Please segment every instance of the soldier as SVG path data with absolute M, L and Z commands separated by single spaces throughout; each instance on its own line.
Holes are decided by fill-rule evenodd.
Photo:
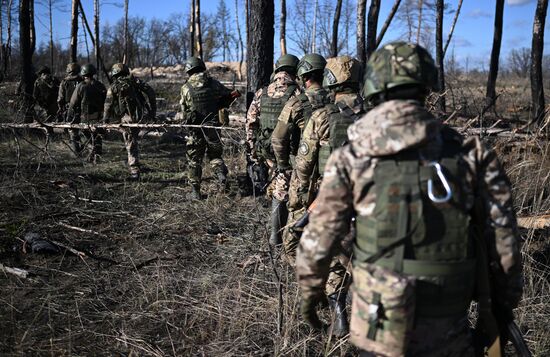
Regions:
M 305 90 L 303 93 L 290 99 L 282 110 L 272 136 L 272 145 L 277 164 L 277 176 L 273 183 L 272 222 L 272 231 L 279 233 L 270 240 L 280 245 L 282 228 L 286 223 L 288 214 L 286 203 L 288 196 L 288 185 L 292 171 L 290 157 L 296 153 L 302 131 L 312 112 L 328 103 L 328 92 L 322 88 L 323 76 L 326 60 L 318 54 L 306 54 L 298 63 L 297 74 Z
M 78 84 L 74 90 L 69 103 L 68 111 L 68 115 L 72 123 L 79 123 L 96 124 L 100 122 L 106 94 L 106 89 L 104 85 L 93 77 L 97 72 L 95 67 L 91 64 L 86 64 L 81 69 L 80 75 L 83 77 L 83 81 Z M 105 132 L 100 129 L 92 129 L 84 132 L 92 147 L 88 160 L 94 163 L 98 162 L 98 157 L 102 155 L 102 136 Z M 74 147 L 78 149 L 76 153 L 80 153 L 80 139 L 78 135 L 72 137 Z
M 266 171 L 270 170 L 272 175 L 276 168 L 274 155 L 271 143 L 271 135 L 277 124 L 279 115 L 288 101 L 301 93 L 298 85 L 296 82 L 296 72 L 299 59 L 295 56 L 288 54 L 280 57 L 275 64 L 275 68 L 271 83 L 267 86 L 257 91 L 251 104 L 248 110 L 246 124 L 246 137 L 251 159 L 266 168 Z M 274 245 L 280 244 L 280 236 L 279 232 L 281 225 L 279 222 L 279 200 L 274 198 L 272 202 L 273 206 L 272 215 L 272 229 L 270 239 L 270 243 Z
M 50 121 L 54 120 L 58 110 L 57 102 L 56 101 L 60 84 L 58 79 L 52 76 L 50 68 L 46 66 L 42 66 L 37 73 L 38 77 L 34 83 L 33 96 L 36 103 L 43 109 L 46 114 L 46 121 Z
M 188 81 L 182 86 L 180 103 L 185 123 L 193 125 L 219 126 L 218 112 L 220 108 L 227 108 L 235 98 L 240 96 L 239 91 L 232 91 L 207 74 L 204 62 L 196 57 L 192 57 L 187 60 L 185 70 L 189 77 Z M 192 189 L 191 194 L 191 199 L 201 199 L 200 188 L 202 173 L 202 163 L 205 152 L 208 157 L 212 170 L 216 173 L 220 185 L 225 188 L 227 180 L 227 168 L 222 158 L 223 148 L 219 134 L 215 128 L 190 128 L 186 137 L 186 154 L 188 169 L 188 179 Z
M 519 240 L 512 200 L 511 185 L 495 153 L 483 145 L 477 137 L 465 139 L 432 116 L 424 106 L 424 100 L 431 89 L 437 89 L 437 73 L 433 60 L 427 51 L 418 45 L 396 42 L 384 46 L 372 55 L 367 64 L 364 98 L 377 106 L 348 129 L 349 145 L 334 151 L 328 160 L 314 210 L 299 244 L 297 254 L 297 276 L 302 293 L 301 314 L 315 328 L 323 327 L 314 307 L 326 297 L 323 292 L 331 259 L 349 230 L 354 216 L 356 229 L 353 247 L 353 291 L 350 341 L 362 350 L 362 356 L 474 356 L 468 320 L 468 312 L 476 284 L 480 304 L 482 292 L 479 271 L 490 269 L 494 291 L 492 308 L 502 320 L 509 319 L 522 294 L 522 280 Z M 485 256 L 474 250 L 488 250 L 489 263 L 476 266 Z M 470 234 L 476 226 L 482 229 L 478 237 Z
M 58 116 L 62 118 L 66 118 L 68 108 L 73 92 L 77 86 L 83 79 L 80 75 L 81 66 L 77 63 L 73 62 L 68 64 L 66 68 L 66 77 L 62 80 L 60 85 L 57 99 L 58 109 Z M 79 133 L 78 129 L 69 129 L 69 133 L 70 141 L 73 152 L 77 155 L 79 154 L 81 150 L 80 146 Z
M 144 115 L 154 118 L 156 115 L 156 95 L 154 90 L 147 84 L 131 75 L 128 66 L 122 63 L 115 63 L 112 67 L 110 74 L 113 80 L 107 92 L 103 117 L 104 122 L 120 121 L 122 123 L 138 123 L 143 119 Z M 140 169 L 138 139 L 139 128 L 129 128 L 122 132 L 125 145 L 127 151 L 128 163 L 130 174 L 129 178 L 137 181 L 140 177 Z
M 295 216 L 302 215 L 315 196 L 327 161 L 331 152 L 347 143 L 347 127 L 355 122 L 363 112 L 363 99 L 358 95 L 361 72 L 361 67 L 358 61 L 348 56 L 343 56 L 329 59 L 325 69 L 323 86 L 330 91 L 330 96 L 333 102 L 318 109 L 313 112 L 303 131 L 290 183 L 288 209 L 292 212 L 287 227 L 293 227 Z M 342 262 L 338 259 L 333 259 L 326 287 L 326 292 L 330 305 L 336 313 L 335 323 L 332 327 L 332 334 L 338 337 L 346 335 L 349 331 L 346 309 L 346 294 L 348 282 L 346 271 L 347 259 L 344 254 Z M 284 248 L 288 259 L 293 261 L 299 236 L 293 232 L 285 232 Z

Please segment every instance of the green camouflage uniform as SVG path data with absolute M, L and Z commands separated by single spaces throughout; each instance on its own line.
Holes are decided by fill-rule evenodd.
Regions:
M 68 111 L 68 115 L 72 123 L 79 123 L 96 124 L 100 122 L 106 95 L 106 88 L 102 83 L 92 78 L 87 78 L 77 85 L 72 94 L 69 104 Z M 97 155 L 102 155 L 102 138 L 104 131 L 100 129 L 95 129 L 83 132 L 91 144 L 92 148 L 89 159 L 95 161 Z M 80 139 L 78 134 L 74 135 L 71 139 L 76 143 L 75 147 L 80 147 Z
M 483 238 L 488 250 L 494 289 L 499 293 L 494 295 L 494 304 L 509 309 L 516 307 L 522 292 L 522 278 L 519 239 L 512 199 L 511 185 L 494 151 L 487 149 L 477 137 L 464 139 L 453 130 L 443 125 L 430 114 L 420 102 L 412 100 L 390 100 L 377 106 L 348 129 L 350 144 L 333 152 L 326 166 L 316 204 L 297 250 L 297 276 L 304 300 L 314 300 L 324 289 L 333 255 L 338 252 L 341 241 L 349 232 L 352 218 L 356 217 L 357 237 L 362 237 L 373 230 L 362 223 L 366 221 L 378 222 L 377 188 L 383 186 L 385 180 L 375 181 L 377 168 L 391 161 L 384 158 L 416 152 L 417 157 L 435 160 L 451 147 L 458 148 L 458 165 L 463 175 L 453 177 L 459 182 L 455 187 L 463 205 L 461 212 L 483 225 Z M 424 294 L 422 299 L 417 299 L 414 324 L 406 352 L 406 356 L 473 356 L 471 335 L 468 328 L 467 305 L 458 305 L 460 311 L 450 314 L 451 305 L 444 299 L 433 300 L 434 289 L 426 296 L 426 290 L 417 290 L 416 294 Z M 367 270 L 378 269 L 392 252 L 373 264 L 364 263 L 365 247 L 362 239 L 354 238 L 354 280 L 352 291 L 369 288 L 368 283 L 355 273 L 364 274 L 366 264 Z M 458 295 L 468 294 L 467 284 L 474 285 L 472 280 L 451 286 Z M 439 260 L 458 249 L 466 250 L 467 246 L 456 245 L 440 253 Z M 374 351 L 372 355 L 391 356 L 391 351 Z M 421 256 L 423 247 L 419 246 L 408 247 Z M 474 205 L 484 208 L 483 214 L 473 209 Z M 431 280 L 418 280 L 424 284 L 431 285 Z M 398 223 L 388 222 L 390 229 Z M 465 297 L 468 303 L 473 297 L 469 295 Z M 467 232 L 467 227 L 456 227 Z M 398 276 L 409 277 L 406 272 Z M 393 333 L 390 329 L 381 334 Z M 365 319 L 361 314 L 356 319 Z M 437 239 L 437 234 L 431 239 Z
M 223 107 L 228 107 L 231 101 L 231 90 L 222 85 L 219 81 L 212 78 L 205 72 L 193 73 L 182 87 L 180 103 L 185 123 L 198 125 L 219 126 L 218 110 Z M 189 128 L 186 138 L 186 153 L 188 176 L 189 183 L 193 186 L 200 187 L 202 176 L 202 164 L 203 158 L 206 153 L 213 171 L 219 175 L 226 174 L 227 169 L 223 160 L 223 147 L 219 133 L 216 129 L 208 128 Z M 198 105 L 201 109 L 195 109 Z
M 53 120 L 58 112 L 57 97 L 60 83 L 58 79 L 54 77 L 50 74 L 41 74 L 34 83 L 33 97 L 36 102 L 45 112 L 47 116 L 47 121 Z
M 156 96 L 154 90 L 147 84 L 130 74 L 116 77 L 113 81 L 107 92 L 103 117 L 104 122 L 139 123 L 146 114 L 146 109 L 151 113 L 156 113 Z M 135 175 L 140 173 L 140 168 L 138 138 L 139 128 L 129 128 L 122 132 L 128 159 L 128 166 L 131 174 Z M 152 107 L 146 108 L 146 103 L 147 103 Z
M 83 81 L 83 79 L 80 75 L 76 74 L 68 74 L 61 82 L 59 88 L 57 100 L 58 108 L 60 115 L 65 116 L 67 113 L 68 107 L 73 93 L 79 83 Z M 76 154 L 80 151 L 79 142 L 79 131 L 76 129 L 69 129 L 69 136 L 72 147 Z

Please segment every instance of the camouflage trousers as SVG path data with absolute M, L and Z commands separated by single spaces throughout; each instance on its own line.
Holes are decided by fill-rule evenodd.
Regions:
M 128 159 L 128 164 L 129 170 L 131 174 L 140 173 L 139 151 L 138 140 L 139 128 L 130 128 L 122 132 L 123 137 Z M 126 115 L 121 119 L 121 123 L 131 123 L 133 122 L 130 116 Z
M 95 162 L 97 157 L 102 155 L 102 140 L 105 133 L 104 129 L 93 129 L 81 131 L 86 139 L 85 144 L 89 144 L 91 148 L 88 158 L 91 161 Z M 76 129 L 69 129 L 69 136 L 72 149 L 77 156 L 79 156 L 83 149 L 81 142 L 80 130 Z M 92 124 L 97 123 L 99 119 L 99 113 L 82 115 L 81 118 L 74 120 L 73 123 L 80 123 L 82 122 Z
M 225 173 L 227 169 L 222 157 L 223 153 L 223 146 L 219 134 L 216 129 L 191 129 L 186 136 L 186 148 L 187 170 L 188 180 L 191 185 L 200 185 L 202 178 L 202 165 L 203 159 L 206 153 L 212 169 L 215 173 Z
M 458 317 L 432 318 L 418 317 L 411 335 L 411 339 L 407 348 L 406 357 L 450 357 L 475 356 L 472 333 L 468 321 L 467 315 Z M 366 351 L 362 351 L 360 357 L 394 357 L 389 354 L 376 354 Z

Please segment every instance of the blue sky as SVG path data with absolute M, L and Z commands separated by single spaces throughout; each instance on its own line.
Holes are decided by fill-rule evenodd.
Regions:
M 494 10 L 495 4 L 494 0 L 465 0 L 461 12 L 454 36 L 454 40 L 449 50 L 453 50 L 457 59 L 463 63 L 467 60 L 470 66 L 486 68 L 491 49 L 493 32 Z M 533 20 L 536 4 L 536 0 L 506 0 L 504 12 L 504 31 L 501 54 L 505 57 L 512 48 L 530 47 Z M 164 19 L 175 13 L 188 13 L 190 6 L 190 0 L 130 0 L 129 16 Z M 68 12 L 56 12 L 54 20 L 54 36 L 61 43 L 68 42 L 70 16 Z M 123 16 L 123 8 L 107 4 L 115 2 L 123 3 L 119 0 L 108 0 L 102 7 L 102 24 L 106 22 L 113 24 Z M 394 21 L 384 40 L 387 41 L 399 38 L 403 31 Z M 203 13 L 214 13 L 218 4 L 218 0 L 201 0 Z M 382 7 L 380 15 L 379 26 L 383 23 L 394 1 L 390 0 L 382 0 Z M 39 40 L 47 41 L 47 28 L 37 21 L 37 27 Z M 82 0 L 85 9 L 90 21 L 92 20 L 93 0 Z M 448 15 L 445 19 L 444 28 L 445 33 L 450 27 L 453 15 Z M 235 0 L 225 0 L 233 17 Z M 445 1 L 452 9 L 456 8 L 458 0 Z M 276 32 L 275 47 L 275 55 L 278 56 L 278 35 Z M 354 49 L 355 37 L 355 31 L 349 41 L 350 45 Z M 287 6 L 290 12 L 295 0 L 287 0 Z M 244 12 L 244 0 L 239 0 L 241 12 Z M 356 0 L 349 0 L 355 12 Z M 44 9 L 37 8 L 38 15 L 46 13 Z M 62 0 L 67 3 L 66 8 L 70 10 L 70 1 Z M 275 0 L 275 9 L 279 8 L 279 0 Z M 277 33 L 278 21 L 276 17 L 275 25 Z M 244 13 L 239 21 L 244 22 Z M 309 0 L 313 6 L 314 0 Z M 288 47 L 293 47 L 291 42 Z

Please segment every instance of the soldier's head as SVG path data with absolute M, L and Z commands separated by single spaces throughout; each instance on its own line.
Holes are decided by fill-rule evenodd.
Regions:
M 299 60 L 296 56 L 289 54 L 287 54 L 282 56 L 276 61 L 275 66 L 274 73 L 285 72 L 292 76 L 296 76 L 297 68 L 299 61 Z
M 336 93 L 345 91 L 352 92 L 358 92 L 361 75 L 361 65 L 359 61 L 349 56 L 340 56 L 338 57 L 328 59 L 324 72 L 323 86 L 331 91 Z
M 297 74 L 299 78 L 302 82 L 306 88 L 315 83 L 321 85 L 323 81 L 323 75 L 326 64 L 326 61 L 324 57 L 318 54 L 310 53 L 302 57 L 298 64 L 297 69 Z
M 37 75 L 47 75 L 51 74 L 51 70 L 50 69 L 48 66 L 43 66 L 41 67 L 40 67 L 37 73 Z
M 90 64 L 85 64 L 87 65 L 82 66 L 81 70 L 80 75 L 85 78 L 93 78 L 93 77 L 97 72 L 97 71 L 94 65 Z
M 116 63 L 112 66 L 110 74 L 112 78 L 116 78 L 120 77 L 127 76 L 130 74 L 130 70 L 128 66 L 126 64 L 122 63 Z
M 74 75 L 78 75 L 81 69 L 81 68 L 79 64 L 75 62 L 71 62 L 73 63 L 69 63 L 66 68 L 66 73 L 69 74 Z
M 418 45 L 404 42 L 391 42 L 374 52 L 367 63 L 363 96 L 366 100 L 376 104 L 393 99 L 411 99 L 423 101 L 431 90 L 438 90 L 437 69 L 433 59 L 426 49 Z
M 207 69 L 205 64 L 200 58 L 196 57 L 191 57 L 189 58 L 188 58 L 185 64 L 185 72 L 189 75 L 191 75 L 197 73 L 203 72 Z

